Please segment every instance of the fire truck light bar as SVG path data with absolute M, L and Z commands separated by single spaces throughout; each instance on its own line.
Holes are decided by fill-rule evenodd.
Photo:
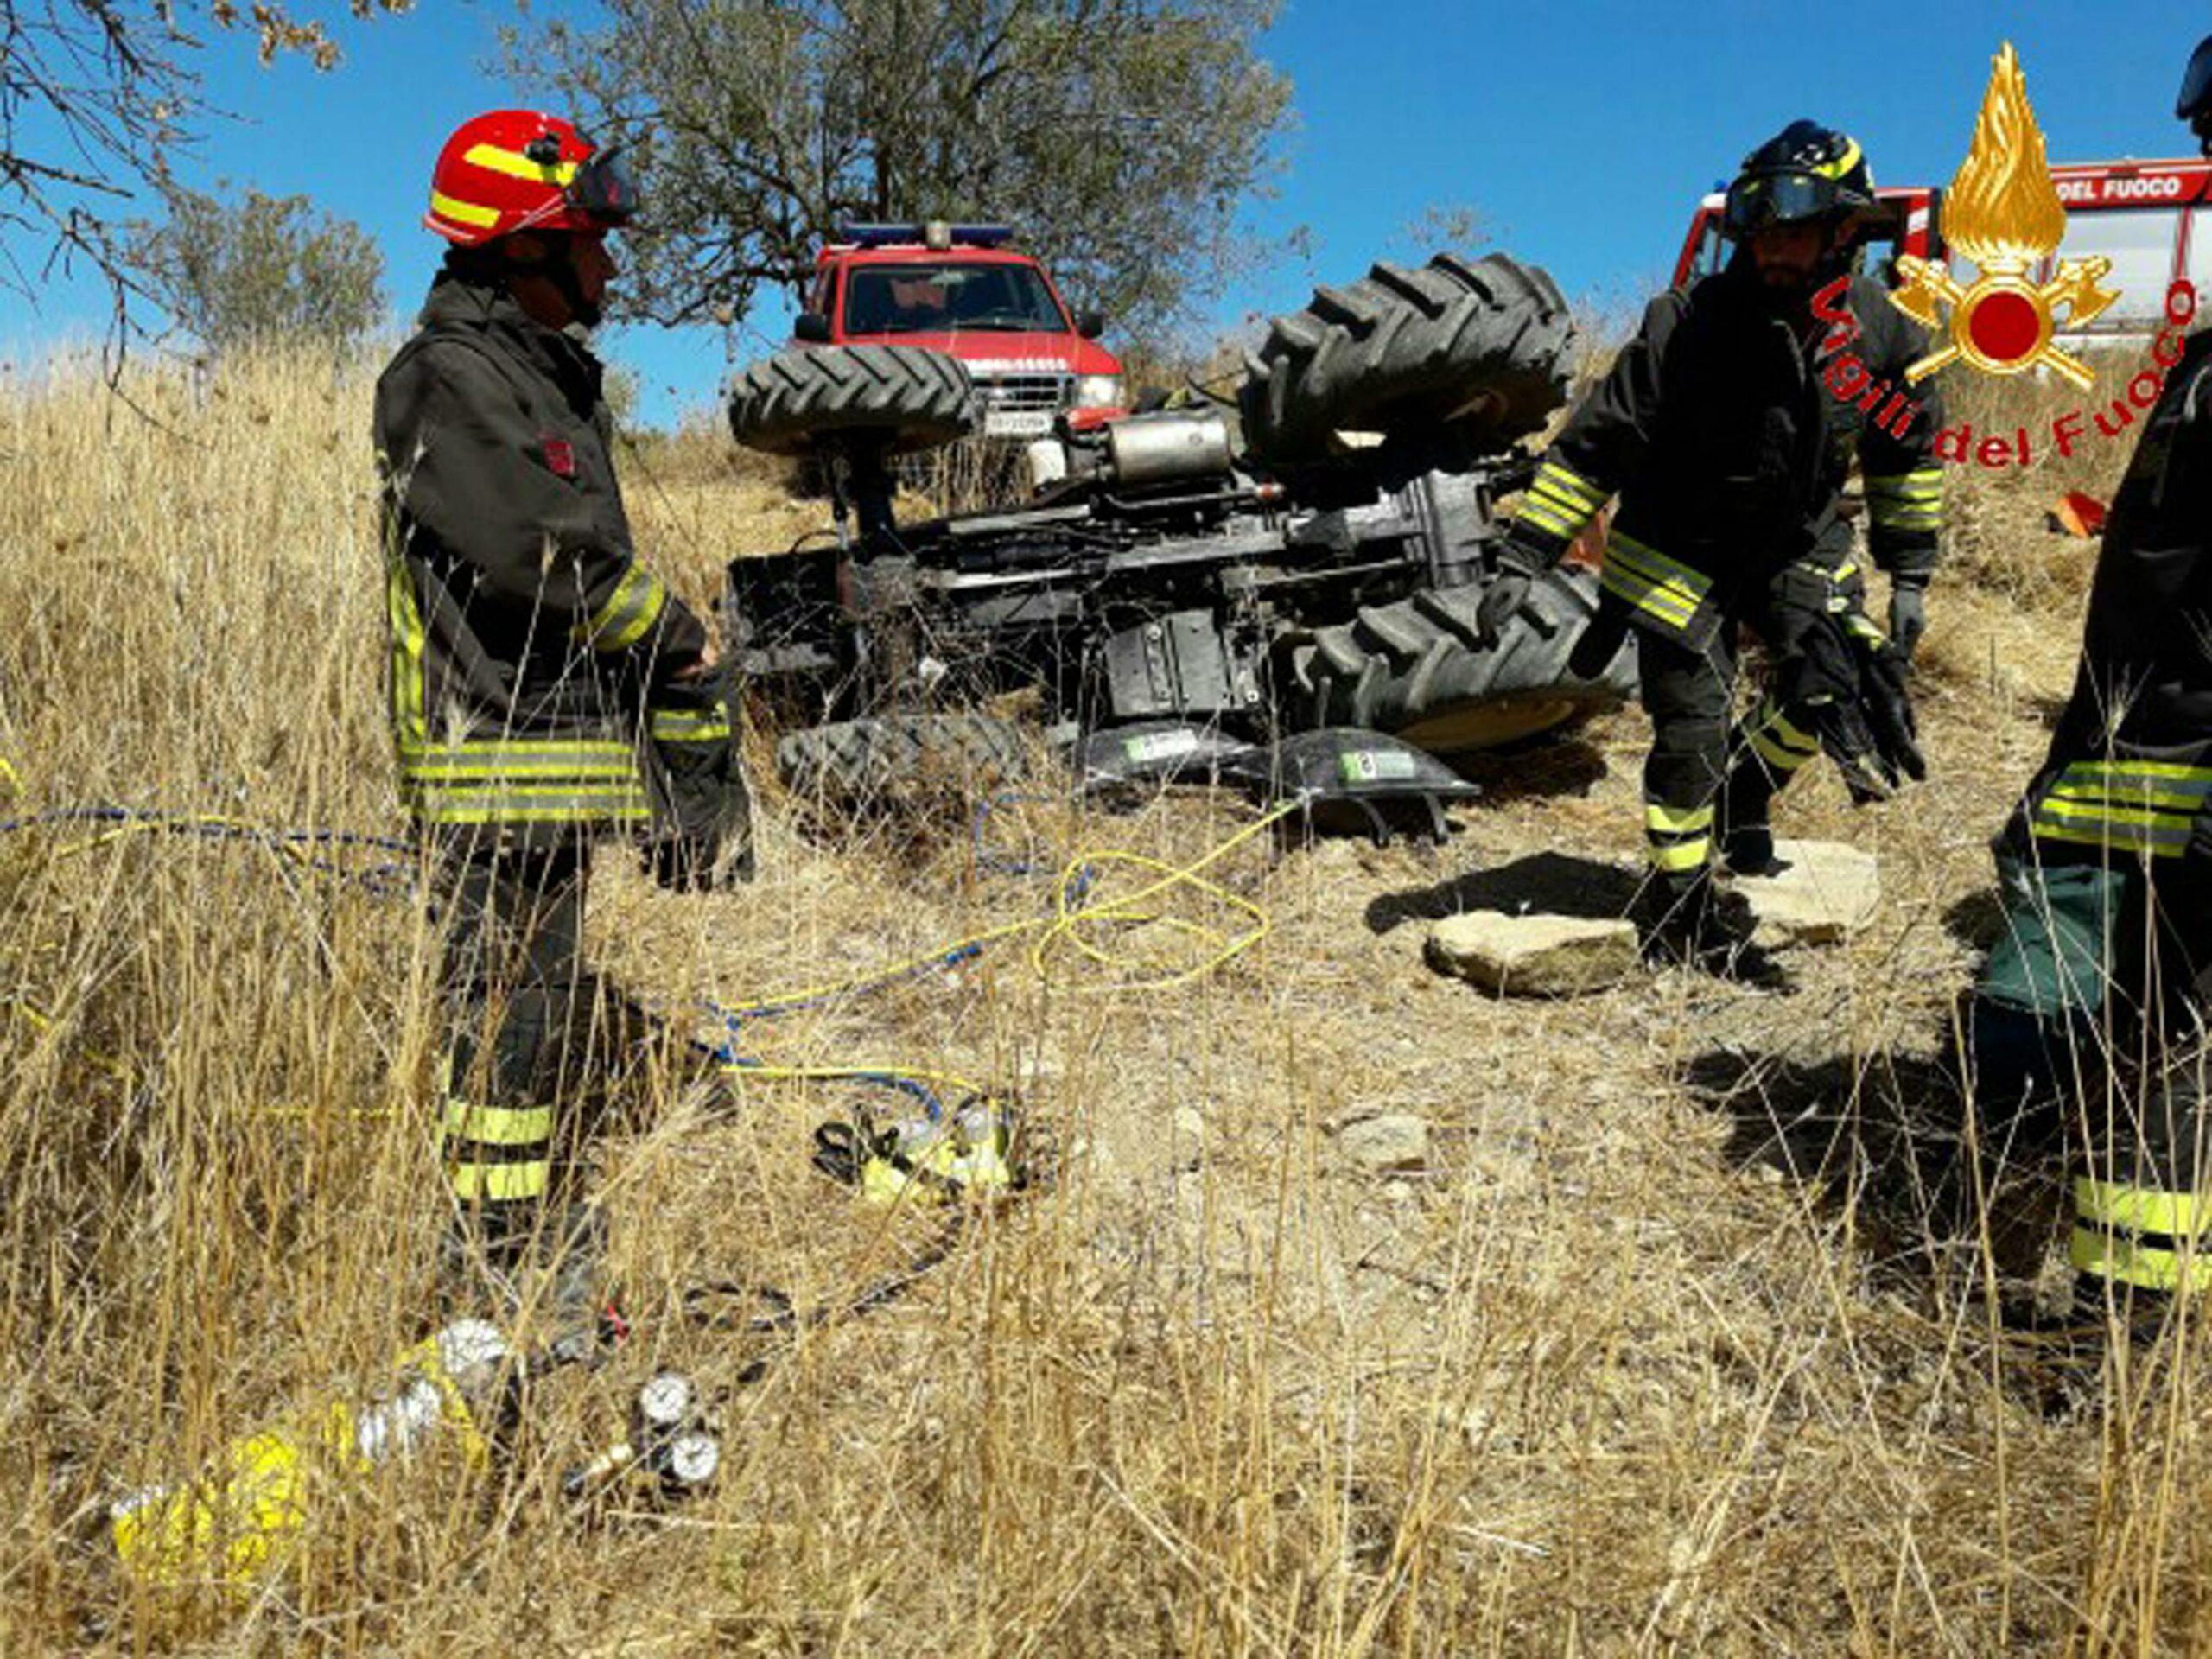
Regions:
M 835 238 L 839 242 L 861 248 L 872 248 L 889 245 L 935 244 L 929 227 L 918 223 L 852 224 L 840 227 Z M 950 245 L 996 249 L 1009 241 L 1013 233 L 1009 226 L 988 224 L 957 224 L 938 227 Z

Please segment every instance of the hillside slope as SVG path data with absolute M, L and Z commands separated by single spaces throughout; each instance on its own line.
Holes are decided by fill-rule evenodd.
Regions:
M 2037 480 L 1969 480 L 1922 675 L 1931 780 L 1891 805 L 1854 814 L 1824 767 L 1782 807 L 1783 833 L 1849 837 L 1883 861 L 1881 921 L 1844 948 L 1791 953 L 1786 993 L 1662 972 L 1573 1004 L 1497 1002 L 1423 966 L 1425 918 L 1475 904 L 1606 902 L 1635 880 L 1639 714 L 1508 769 L 1443 849 L 1241 843 L 1207 874 L 1268 915 L 1267 937 L 1211 972 L 1165 992 L 1119 982 L 1192 960 L 1165 929 L 1117 930 L 1109 965 L 1010 944 L 959 967 L 744 1028 L 752 1052 L 785 1063 L 927 1065 L 1014 1090 L 1064 1151 L 1058 1182 L 980 1224 L 906 1295 L 784 1343 L 688 1323 L 685 1287 L 729 1281 L 832 1306 L 927 1244 L 935 1224 L 859 1209 L 807 1169 L 808 1133 L 856 1098 L 849 1085 L 706 1087 L 665 1065 L 640 1077 L 600 1141 L 599 1173 L 638 1340 L 606 1370 L 548 1381 L 497 1481 L 474 1488 L 428 1473 L 322 1492 L 306 1554 L 261 1597 L 189 1622 L 130 1595 L 97 1524 L 115 1491 L 193 1470 L 232 1435 L 362 1387 L 427 1320 L 440 1215 L 428 1093 L 433 937 L 410 902 L 345 875 L 388 861 L 377 849 L 282 849 L 99 822 L 41 823 L 0 835 L 0 1341 L 16 1360 L 0 1392 L 0 1643 L 9 1652 L 130 1650 L 184 1635 L 209 1651 L 583 1652 L 1128 1653 L 2192 1651 L 2204 1641 L 2207 1446 L 2196 1350 L 2087 1379 L 1991 1320 L 1990 1281 L 2035 1276 L 2044 1183 L 2023 1172 L 2018 1235 L 1984 1243 L 1948 1213 L 1951 1012 L 1989 923 L 1986 842 L 2035 761 L 2069 674 L 2089 550 L 2045 534 Z M 20 776 L 19 813 L 101 803 L 388 834 L 397 828 L 380 702 L 381 626 L 362 375 L 272 361 L 235 365 L 209 388 L 143 376 L 134 415 L 85 379 L 0 386 L 0 747 Z M 758 883 L 702 899 L 662 894 L 611 855 L 592 899 L 594 950 L 622 982 L 674 1012 L 847 979 L 1052 906 L 1052 870 L 1116 848 L 1183 864 L 1251 821 L 1236 802 L 1180 793 L 1116 817 L 1049 801 L 823 839 L 770 791 Z M 573 1515 L 556 1477 L 619 1426 L 628 1393 L 658 1363 L 728 1388 L 728 1467 L 715 1494 L 663 1520 L 634 1505 Z M 809 514 L 693 448 L 654 454 L 630 486 L 643 543 L 702 602 L 728 546 L 787 543 Z M 1372 1173 L 1348 1155 L 1343 1126 L 1382 1113 L 1427 1124 L 1420 1161 Z M 1173 896 L 1186 920 L 1234 926 L 1220 901 Z

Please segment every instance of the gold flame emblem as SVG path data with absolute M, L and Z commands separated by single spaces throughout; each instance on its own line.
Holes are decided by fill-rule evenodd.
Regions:
M 2088 365 L 2054 344 L 2055 313 L 2064 307 L 2069 327 L 2078 327 L 2104 312 L 2120 296 L 2099 285 L 2112 267 L 2104 257 L 2063 260 L 2047 282 L 2031 281 L 2029 270 L 2054 255 L 2063 241 L 2067 217 L 2050 176 L 2043 136 L 2036 122 L 2016 52 L 2008 41 L 1996 56 L 1968 154 L 1955 176 L 1942 209 L 1945 235 L 1980 270 L 1971 287 L 1961 287 L 1943 264 L 1904 254 L 1897 262 L 1904 283 L 1890 296 L 1899 310 L 1941 334 L 1947 311 L 1949 342 L 1909 366 L 1906 377 L 1916 383 L 1959 359 L 1988 373 L 2013 374 L 2046 365 L 2085 391 L 2094 378 Z

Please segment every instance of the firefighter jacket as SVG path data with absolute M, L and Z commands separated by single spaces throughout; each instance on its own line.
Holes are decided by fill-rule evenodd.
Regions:
M 611 454 L 600 363 L 578 340 L 532 321 L 505 290 L 447 271 L 435 282 L 417 327 L 378 380 L 373 422 L 383 489 L 391 706 L 404 800 L 416 821 L 429 826 L 488 826 L 539 845 L 648 818 L 638 753 L 640 721 L 653 694 L 699 660 L 706 636 L 698 620 L 635 556 Z
M 2078 675 L 2045 761 L 2007 830 L 1999 849 L 2044 862 L 2102 862 L 2114 849 L 2155 861 L 2188 858 L 2212 870 L 2212 332 L 2189 340 L 2150 414 L 2112 509 L 2093 580 Z
M 1868 374 L 1848 399 L 1833 390 L 1827 372 L 1843 365 L 1844 350 L 1799 307 L 1781 308 L 1760 284 L 1746 255 L 1725 270 L 1650 302 L 1637 334 L 1573 414 L 1544 459 L 1512 529 L 1516 549 L 1538 563 L 1554 563 L 1613 495 L 1621 497 L 1601 572 L 1602 605 L 1622 620 L 1699 651 L 1791 563 L 1834 548 L 1845 535 L 1840 495 L 1855 455 L 1865 474 L 1872 555 L 1892 574 L 1923 577 L 1933 569 L 1941 521 L 1942 473 L 1930 448 L 1941 416 L 1931 397 L 1897 399 L 1888 427 L 1878 423 L 1890 395 L 1870 396 L 1876 386 L 1903 390 L 1904 368 L 1924 349 L 1924 335 L 1891 307 L 1874 281 L 1853 277 L 1842 301 L 1857 324 L 1847 353 Z M 1847 553 L 1825 561 L 1841 570 Z

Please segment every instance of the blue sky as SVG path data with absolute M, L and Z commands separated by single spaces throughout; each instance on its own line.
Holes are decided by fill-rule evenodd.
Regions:
M 2212 25 L 2212 11 L 2181 4 L 2008 5 L 1503 4 L 1442 0 L 1288 0 L 1262 50 L 1293 79 L 1298 118 L 1273 197 L 1251 209 L 1252 228 L 1269 237 L 1306 227 L 1313 252 L 1243 279 L 1211 308 L 1217 327 L 1300 304 L 1314 281 L 1349 279 L 1378 255 L 1407 256 L 1406 226 L 1432 204 L 1475 207 L 1503 246 L 1549 267 L 1569 293 L 1619 307 L 1665 279 L 1694 201 L 1757 141 L 1802 113 L 1846 127 L 1862 140 L 1883 182 L 1945 182 L 1963 155 L 1993 52 L 2006 38 L 2018 48 L 2053 161 L 2187 153 L 2171 105 L 2188 52 Z M 185 173 L 196 184 L 226 179 L 276 194 L 303 194 L 364 226 L 384 247 L 397 327 L 435 267 L 438 244 L 418 226 L 429 167 L 450 126 L 480 107 L 538 101 L 493 71 L 498 28 L 518 16 L 505 0 L 420 0 L 411 15 L 338 28 L 346 60 L 327 75 L 294 62 L 261 70 L 245 41 L 218 41 L 203 57 L 209 93 L 237 118 L 214 125 Z M 610 332 L 605 353 L 640 372 L 646 420 L 710 404 L 728 361 L 719 330 L 677 334 L 639 326 Z M 0 351 L 18 360 L 53 339 L 95 332 L 103 314 L 95 289 L 63 282 L 0 324 Z M 776 344 L 788 320 L 772 306 L 741 327 L 733 348 L 744 359 Z

